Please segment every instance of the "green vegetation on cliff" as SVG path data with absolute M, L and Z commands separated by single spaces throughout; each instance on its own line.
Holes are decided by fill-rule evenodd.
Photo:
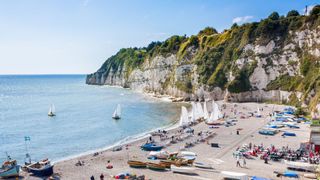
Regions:
M 112 71 L 121 73 L 125 73 L 125 77 L 128 78 L 131 72 L 137 68 L 143 69 L 144 65 L 151 62 L 154 57 L 160 56 L 167 57 L 174 54 L 178 61 L 179 65 L 196 64 L 198 77 L 197 78 L 198 86 L 205 86 L 209 91 L 218 86 L 223 90 L 228 89 L 228 92 L 237 93 L 255 90 L 250 83 L 249 79 L 257 66 L 257 61 L 254 59 L 242 66 L 237 66 L 235 61 L 242 58 L 247 59 L 255 53 L 251 50 L 243 51 L 247 44 L 258 44 L 265 47 L 272 40 L 277 41 L 277 46 L 284 46 L 292 41 L 292 32 L 302 31 L 306 29 L 314 29 L 320 26 L 320 6 L 318 5 L 312 11 L 309 16 L 300 15 L 296 10 L 289 11 L 286 16 L 281 16 L 276 12 L 271 13 L 268 18 L 264 19 L 259 22 L 248 23 L 241 25 L 233 24 L 231 28 L 219 34 L 214 28 L 208 27 L 200 31 L 197 35 L 188 36 L 173 36 L 162 42 L 152 42 L 147 47 L 137 48 L 128 48 L 122 49 L 115 55 L 109 58 L 102 66 L 99 71 L 103 72 L 108 75 Z M 320 92 L 320 75 L 319 60 L 318 59 L 299 48 L 295 50 L 300 61 L 300 73 L 294 76 L 290 76 L 287 74 L 282 74 L 273 81 L 268 84 L 266 90 L 274 90 L 297 91 L 305 93 L 301 98 L 307 101 L 311 104 L 315 104 L 319 102 Z M 175 81 L 173 75 L 162 84 L 166 88 L 170 86 L 174 87 L 191 94 L 196 88 L 191 75 L 186 75 L 184 80 Z M 267 57 L 267 64 L 262 65 L 265 69 L 273 65 L 269 57 Z M 292 103 L 297 103 L 298 98 L 292 95 L 290 98 Z M 295 67 L 295 62 L 288 59 L 288 64 Z M 281 53 L 279 48 L 272 53 Z M 232 80 L 228 79 L 232 71 Z M 259 55 L 262 59 L 265 55 L 261 54 Z

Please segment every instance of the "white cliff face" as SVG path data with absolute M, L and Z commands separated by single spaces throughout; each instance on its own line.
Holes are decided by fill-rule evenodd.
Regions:
M 148 60 L 144 62 L 142 66 L 133 70 L 127 77 L 125 67 L 121 70 L 117 71 L 111 69 L 109 73 L 103 72 L 98 72 L 88 76 L 87 83 L 92 84 L 105 84 L 129 87 L 135 90 L 143 92 L 153 92 L 161 94 L 166 94 L 187 99 L 195 100 L 214 99 L 224 99 L 232 101 L 259 101 L 263 100 L 288 101 L 292 92 L 276 90 L 267 91 L 266 89 L 269 83 L 273 81 L 279 76 L 288 74 L 290 76 L 301 76 L 300 71 L 301 54 L 298 49 L 302 49 L 307 52 L 316 57 L 320 57 L 320 27 L 313 30 L 305 30 L 297 32 L 289 32 L 292 37 L 290 41 L 286 42 L 280 42 L 279 38 L 273 39 L 264 45 L 259 44 L 255 42 L 245 45 L 242 52 L 238 59 L 234 60 L 232 65 L 240 69 L 249 64 L 257 63 L 249 79 L 252 89 L 251 91 L 239 93 L 230 93 L 225 90 L 218 87 L 209 87 L 199 82 L 199 75 L 197 71 L 197 66 L 192 62 L 192 58 L 196 53 L 198 49 L 192 48 L 187 49 L 188 57 L 179 60 L 176 54 L 172 54 L 165 57 L 160 55 Z M 184 84 L 191 83 L 192 88 L 189 93 L 177 85 L 180 83 Z M 235 77 L 235 72 L 229 71 L 225 74 L 229 82 L 233 81 Z M 300 100 L 302 96 L 300 92 L 295 93 Z

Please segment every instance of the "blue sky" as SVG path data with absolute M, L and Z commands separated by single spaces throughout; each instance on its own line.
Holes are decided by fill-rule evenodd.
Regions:
M 145 46 L 152 41 L 163 40 L 172 35 L 191 35 L 197 33 L 206 26 L 211 26 L 220 31 L 230 27 L 233 22 L 248 22 L 257 21 L 268 16 L 272 11 L 276 11 L 280 14 L 286 14 L 290 9 L 295 9 L 302 13 L 305 6 L 315 4 L 320 1 L 312 0 L 216 0 L 98 0 L 12 0 L 7 1 L 3 0 L 0 4 L 0 74 L 83 74 L 90 73 L 98 69 L 105 59 L 114 54 L 122 47 Z

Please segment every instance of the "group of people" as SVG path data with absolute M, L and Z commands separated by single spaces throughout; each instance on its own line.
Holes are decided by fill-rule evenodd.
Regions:
M 101 173 L 100 178 L 100 180 L 104 180 L 104 176 L 103 173 Z M 90 178 L 90 180 L 95 180 L 95 177 L 92 175 Z

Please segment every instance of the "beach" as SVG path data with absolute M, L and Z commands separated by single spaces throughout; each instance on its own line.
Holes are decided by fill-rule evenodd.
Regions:
M 309 138 L 309 125 L 305 124 L 300 124 L 300 129 L 290 129 L 290 132 L 296 133 L 297 137 L 282 137 L 280 132 L 274 136 L 266 136 L 258 134 L 258 130 L 265 126 L 270 119 L 269 113 L 273 110 L 277 110 L 281 111 L 286 106 L 280 105 L 264 104 L 250 103 L 227 103 L 220 101 L 219 106 L 225 104 L 226 108 L 221 111 L 227 115 L 225 116 L 233 117 L 231 110 L 236 104 L 236 108 L 240 115 L 246 118 L 237 118 L 236 125 L 227 127 L 223 126 L 219 126 L 219 128 L 210 129 L 209 126 L 202 122 L 192 127 L 194 130 L 194 137 L 190 137 L 182 141 L 168 146 L 164 150 L 171 152 L 180 151 L 186 142 L 194 141 L 197 137 L 197 133 L 207 131 L 215 133 L 215 135 L 206 142 L 201 142 L 192 147 L 185 149 L 196 153 L 197 155 L 195 162 L 201 162 L 211 164 L 214 169 L 210 170 L 197 169 L 196 172 L 199 175 L 194 176 L 172 173 L 170 170 L 162 172 L 155 171 L 148 169 L 138 169 L 130 168 L 127 163 L 128 160 L 136 160 L 152 162 L 159 162 L 156 160 L 151 160 L 147 159 L 149 152 L 140 150 L 140 146 L 148 141 L 149 136 L 127 144 L 122 144 L 122 151 L 112 151 L 112 149 L 104 150 L 94 154 L 87 155 L 55 163 L 54 171 L 63 179 L 88 179 L 93 175 L 97 180 L 102 172 L 106 179 L 112 179 L 111 176 L 125 172 L 138 175 L 144 175 L 148 179 L 221 179 L 220 171 L 227 171 L 242 172 L 252 176 L 259 176 L 274 179 L 278 179 L 272 171 L 277 171 L 282 172 L 286 170 L 286 165 L 282 162 L 275 162 L 271 161 L 267 164 L 258 158 L 250 159 L 246 161 L 246 167 L 236 167 L 236 160 L 232 155 L 235 151 L 237 147 L 250 143 L 258 145 L 262 144 L 266 146 L 273 145 L 277 147 L 287 146 L 293 149 L 299 148 L 301 142 L 307 142 Z M 256 111 L 257 107 L 263 109 L 261 118 L 253 117 L 249 117 L 250 113 Z M 215 149 L 208 144 L 218 143 L 220 147 Z M 168 131 L 169 136 L 177 132 L 177 128 Z M 26 174 L 22 174 L 27 179 L 37 179 Z M 113 168 L 108 170 L 106 167 L 109 161 Z M 83 166 L 75 166 L 78 161 L 83 162 Z M 153 137 L 156 142 L 163 143 L 157 137 Z M 240 128 L 241 129 L 239 135 L 235 132 Z M 285 127 L 283 131 L 287 130 Z

